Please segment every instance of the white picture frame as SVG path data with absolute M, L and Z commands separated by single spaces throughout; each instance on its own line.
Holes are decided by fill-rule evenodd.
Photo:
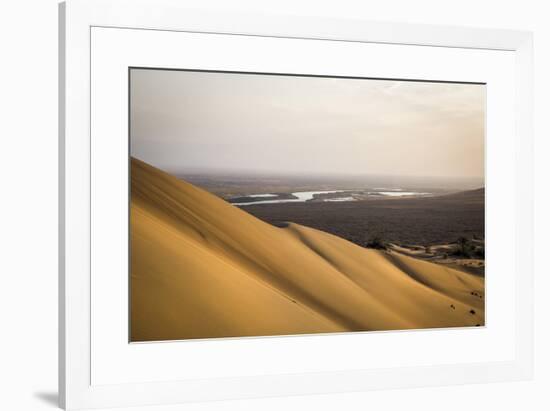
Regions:
M 60 211 L 59 336 L 59 395 L 61 406 L 70 409 L 178 403 L 183 402 L 412 387 L 435 385 L 522 380 L 531 378 L 533 365 L 532 333 L 533 308 L 532 257 L 533 209 L 532 170 L 532 34 L 527 32 L 325 19 L 274 15 L 250 15 L 184 9 L 180 2 L 171 0 L 95 0 L 69 0 L 60 5 L 60 134 L 59 153 Z M 92 227 L 94 181 L 92 153 L 105 151 L 93 138 L 100 125 L 93 113 L 92 96 L 98 76 L 92 81 L 92 68 L 102 53 L 93 53 L 94 33 L 100 32 L 104 43 L 130 40 L 115 38 L 121 32 L 139 31 L 141 38 L 151 37 L 152 45 L 168 33 L 191 33 L 198 36 L 221 35 L 243 38 L 330 42 L 334 46 L 349 44 L 401 45 L 409 47 L 428 46 L 432 48 L 470 50 L 480 55 L 497 51 L 506 51 L 513 64 L 511 80 L 514 93 L 510 147 L 514 164 L 509 169 L 514 202 L 510 224 L 516 234 L 510 250 L 514 255 L 515 264 L 509 268 L 513 286 L 510 290 L 513 295 L 508 344 L 513 353 L 504 360 L 478 358 L 475 362 L 451 361 L 429 364 L 378 365 L 374 368 L 354 367 L 342 361 L 341 369 L 336 362 L 325 369 L 302 371 L 281 368 L 264 374 L 226 371 L 219 374 L 176 375 L 167 371 L 144 368 L 145 375 L 133 380 L 107 380 L 96 376 L 114 373 L 110 368 L 97 373 L 95 364 L 114 360 L 103 353 L 110 350 L 119 353 L 107 340 L 98 340 L 94 334 L 93 322 L 99 316 L 92 309 L 92 289 L 106 285 L 92 279 L 92 261 Z M 190 349 L 190 345 L 165 344 L 158 348 L 177 356 Z M 296 338 L 288 344 L 307 346 L 308 340 Z M 247 341 L 248 348 L 263 343 L 258 339 Z M 120 57 L 117 64 L 124 65 L 127 61 Z M 359 337 L 347 335 L 348 340 Z

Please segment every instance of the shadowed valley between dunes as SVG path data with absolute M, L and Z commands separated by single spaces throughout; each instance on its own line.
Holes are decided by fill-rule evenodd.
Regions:
M 337 236 L 291 222 L 283 227 L 275 227 L 207 192 L 132 157 L 131 171 L 131 341 L 141 341 L 340 332 L 452 327 L 484 325 L 484 278 L 398 253 L 364 248 Z

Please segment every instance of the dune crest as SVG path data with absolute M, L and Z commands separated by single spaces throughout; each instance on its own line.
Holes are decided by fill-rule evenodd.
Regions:
M 484 279 L 466 273 L 398 254 L 362 248 L 343 239 L 321 231 L 291 223 L 282 228 L 272 226 L 207 192 L 132 157 L 131 164 L 131 341 L 138 341 L 359 331 L 468 326 L 484 325 Z

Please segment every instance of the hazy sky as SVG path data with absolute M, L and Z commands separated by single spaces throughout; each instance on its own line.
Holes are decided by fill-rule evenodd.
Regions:
M 485 86 L 458 84 L 256 75 L 151 70 L 131 70 L 131 154 L 168 172 L 181 173 L 191 169 L 248 170 L 302 173 L 374 174 L 449 177 L 482 177 L 484 173 Z

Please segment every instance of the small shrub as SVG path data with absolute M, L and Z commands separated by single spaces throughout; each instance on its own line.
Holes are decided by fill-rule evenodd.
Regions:
M 451 253 L 454 256 L 468 258 L 473 258 L 475 251 L 475 245 L 469 240 L 464 237 L 460 237 L 456 242 L 456 246 Z
M 484 246 L 479 246 L 475 248 L 474 252 L 474 256 L 480 259 L 484 259 L 485 257 L 485 253 Z
M 366 246 L 368 248 L 383 250 L 387 250 L 388 248 L 388 244 L 380 237 L 376 236 L 371 238 L 367 241 Z

